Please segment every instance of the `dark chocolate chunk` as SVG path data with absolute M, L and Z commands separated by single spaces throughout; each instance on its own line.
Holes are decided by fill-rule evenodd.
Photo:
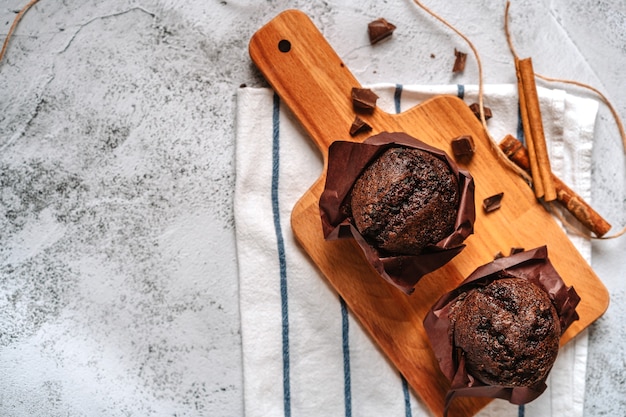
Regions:
M 513 255 L 519 253 L 524 252 L 524 248 L 518 247 L 512 247 L 510 250 L 510 255 Z
M 503 255 L 502 251 L 498 251 L 494 256 L 494 260 L 504 258 L 504 253 Z
M 466 62 L 467 54 L 460 51 L 458 51 L 455 47 L 454 53 L 456 58 L 453 67 L 452 72 L 456 73 L 457 72 L 461 72 L 464 70 Z
M 353 122 L 351 126 L 349 131 L 351 136 L 354 136 L 360 133 L 366 132 L 372 130 L 372 127 L 363 120 L 357 116 Z
M 367 113 L 371 114 L 376 107 L 376 102 L 378 97 L 372 90 L 365 88 L 352 88 L 351 92 L 351 96 L 354 110 L 358 112 Z
M 471 158 L 475 151 L 475 147 L 473 139 L 470 135 L 466 135 L 458 137 L 452 140 L 451 144 L 453 153 L 456 158 Z
M 502 192 L 500 193 L 499 193 L 484 199 L 483 202 L 483 207 L 484 211 L 488 213 L 497 210 L 501 207 L 501 203 L 504 193 Z
M 474 103 L 469 106 L 472 111 L 476 116 L 476 117 L 480 119 L 480 107 L 478 103 Z M 490 119 L 492 117 L 492 113 L 490 108 L 489 107 L 483 106 L 486 120 Z
M 391 36 L 393 32 L 397 27 L 383 18 L 378 19 L 373 21 L 368 24 L 368 32 L 370 43 L 372 45 L 379 42 L 384 39 Z

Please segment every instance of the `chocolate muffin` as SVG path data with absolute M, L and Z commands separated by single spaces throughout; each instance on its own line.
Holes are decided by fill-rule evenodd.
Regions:
M 546 292 L 526 279 L 512 278 L 501 278 L 493 281 L 487 285 L 477 287 L 460 296 L 450 310 L 449 316 L 454 345 L 462 350 L 468 371 L 485 384 L 505 386 L 530 386 L 546 378 L 556 359 L 558 353 L 561 328 L 558 313 Z
M 456 177 L 446 162 L 428 152 L 418 149 L 403 147 L 391 147 L 370 163 L 355 182 L 350 199 L 350 206 L 354 223 L 359 232 L 374 246 L 389 253 L 411 255 L 418 255 L 428 244 L 435 244 L 454 231 L 459 202 L 459 188 Z
M 423 276 L 436 270 L 450 261 L 465 248 L 464 241 L 472 234 L 475 219 L 474 182 L 469 172 L 460 168 L 445 152 L 402 132 L 383 132 L 367 138 L 364 142 L 336 141 L 329 145 L 325 186 L 319 200 L 319 210 L 324 238 L 329 241 L 339 239 L 354 239 L 365 259 L 383 279 L 407 294 L 413 293 L 418 282 Z

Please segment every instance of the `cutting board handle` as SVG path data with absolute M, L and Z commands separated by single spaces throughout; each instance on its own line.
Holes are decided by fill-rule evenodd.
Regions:
M 297 10 L 287 10 L 280 14 L 256 32 L 250 40 L 249 51 L 251 58 L 275 91 L 304 127 L 326 159 L 328 146 L 335 140 L 350 140 L 349 131 L 355 116 L 351 100 L 351 88 L 361 86 L 307 15 Z M 369 119 L 366 114 L 362 120 Z

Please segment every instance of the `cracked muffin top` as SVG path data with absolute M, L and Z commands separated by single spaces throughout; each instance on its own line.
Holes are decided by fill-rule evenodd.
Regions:
M 477 287 L 459 297 L 450 311 L 454 345 L 462 350 L 468 371 L 485 384 L 509 386 L 530 386 L 546 377 L 557 357 L 561 332 L 559 316 L 547 293 L 534 284 L 525 279 L 503 278 L 494 281 L 483 287 Z
M 446 162 L 427 152 L 417 149 L 398 147 L 392 147 L 385 151 L 367 166 L 355 182 L 351 195 L 350 206 L 355 225 L 361 234 L 379 249 L 395 254 L 417 255 L 428 245 L 436 243 L 450 234 L 454 229 L 459 203 L 459 187 L 455 176 Z

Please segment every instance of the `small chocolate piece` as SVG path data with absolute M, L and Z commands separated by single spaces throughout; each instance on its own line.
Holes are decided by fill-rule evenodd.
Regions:
M 453 66 L 452 73 L 461 72 L 464 70 L 466 62 L 467 54 L 460 51 L 458 51 L 455 47 L 454 53 L 456 58 Z
M 465 135 L 459 137 L 452 140 L 451 144 L 453 153 L 455 157 L 461 159 L 466 158 L 468 159 L 472 157 L 475 151 L 475 147 L 473 139 L 470 135 Z
M 510 255 L 513 255 L 519 253 L 524 252 L 524 248 L 518 247 L 512 247 L 510 250 Z
M 371 46 L 379 42 L 384 39 L 391 36 L 393 32 L 396 28 L 396 26 L 390 23 L 384 18 L 380 18 L 373 21 L 368 24 L 368 33 Z
M 504 253 L 503 255 L 502 251 L 498 251 L 494 256 L 494 260 L 495 260 L 499 259 L 504 258 Z
M 371 90 L 367 88 L 352 88 L 351 93 L 352 102 L 354 110 L 358 112 L 366 113 L 371 114 L 376 107 L 376 103 L 378 96 Z
M 472 111 L 476 116 L 476 117 L 480 119 L 480 106 L 478 103 L 474 103 L 469 106 Z M 492 113 L 490 108 L 485 106 L 483 106 L 485 115 L 485 119 L 488 120 L 492 117 Z
M 366 132 L 372 130 L 372 127 L 363 120 L 357 116 L 356 115 L 355 119 L 352 124 L 349 132 L 351 136 L 354 136 L 360 133 Z
M 502 192 L 500 193 L 499 193 L 484 199 L 483 202 L 483 207 L 484 211 L 488 213 L 497 210 L 501 207 L 501 203 L 504 193 Z

